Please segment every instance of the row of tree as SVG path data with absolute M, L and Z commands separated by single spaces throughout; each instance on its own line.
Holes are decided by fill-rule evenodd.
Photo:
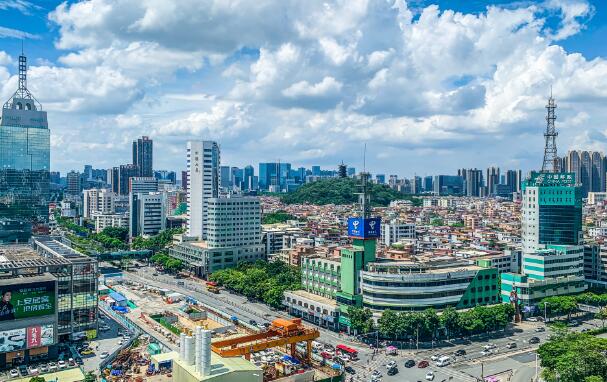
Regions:
M 167 271 L 171 273 L 175 273 L 183 269 L 184 265 L 182 260 L 176 259 L 166 254 L 162 253 L 157 253 L 150 258 L 150 261 L 158 265 L 160 265 Z
M 262 224 L 270 224 L 283 223 L 289 220 L 297 220 L 297 217 L 294 216 L 290 214 L 283 210 L 277 210 L 279 211 L 272 212 L 264 215 L 262 219 Z
M 607 339 L 597 337 L 584 333 L 561 331 L 557 331 L 550 339 L 550 340 L 539 347 L 538 354 L 541 361 L 543 379 L 547 382 L 568 381 L 599 382 L 607 381 Z
M 607 307 L 607 293 L 602 293 L 586 292 L 578 295 L 558 296 L 547 297 L 541 300 L 538 305 L 540 309 L 545 309 L 547 315 L 549 316 L 560 315 L 558 316 L 566 315 L 569 320 L 570 315 L 579 311 L 578 304 L 586 304 L 601 307 Z
M 440 315 L 433 309 L 427 309 L 421 312 L 399 312 L 388 310 L 383 312 L 376 325 L 372 319 L 372 312 L 367 308 L 349 307 L 348 314 L 352 328 L 358 333 L 368 333 L 377 329 L 383 338 L 395 340 L 406 339 L 418 339 L 422 341 L 454 338 L 505 329 L 514 316 L 514 309 L 509 303 L 491 306 L 479 306 L 466 311 L 459 311 L 452 307 L 446 308 Z
M 101 232 L 90 235 L 91 239 L 96 241 L 102 245 L 105 249 L 114 250 L 128 250 L 129 233 L 128 228 L 120 227 L 105 227 Z
M 166 248 L 171 244 L 173 239 L 173 235 L 183 233 L 185 229 L 179 228 L 175 228 L 171 229 L 167 229 L 163 231 L 156 235 L 146 238 L 139 236 L 134 238 L 131 244 L 131 248 L 135 250 L 152 250 L 153 252 L 157 252 Z
M 258 261 L 254 263 L 243 262 L 239 264 L 234 268 L 229 268 L 213 272 L 210 276 L 209 279 L 218 283 L 218 284 L 252 299 L 258 299 L 271 306 L 278 308 L 282 306 L 283 295 L 286 290 L 292 290 L 301 289 L 301 275 L 298 267 L 294 267 L 280 261 L 272 262 Z

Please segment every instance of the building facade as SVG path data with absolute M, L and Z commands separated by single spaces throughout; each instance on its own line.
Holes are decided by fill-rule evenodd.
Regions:
M 403 239 L 415 239 L 415 234 L 416 226 L 414 223 L 410 223 L 402 222 L 398 220 L 391 220 L 393 221 L 386 222 L 382 224 L 381 235 L 381 240 L 385 246 L 389 246 L 402 240 Z
M 146 236 L 151 236 L 157 234 L 166 228 L 166 194 L 161 192 L 156 192 L 152 193 L 131 193 L 129 196 L 129 204 L 130 208 L 129 215 L 129 237 Z
M 144 177 L 154 177 L 153 164 L 153 141 L 146 136 L 142 136 L 142 137 L 132 142 L 132 149 L 133 165 L 137 166 L 138 170 L 137 176 Z
M 220 152 L 218 144 L 212 141 L 189 141 L 187 145 L 187 158 L 188 184 L 187 188 L 188 196 L 188 208 L 187 212 L 188 220 L 188 236 L 206 239 L 206 230 L 208 222 L 208 199 L 219 197 L 220 173 Z
M 19 58 L 19 85 L 17 90 L 3 106 L 0 124 L 0 242 L 27 242 L 33 232 L 45 231 L 48 224 L 48 203 L 50 196 L 50 133 L 47 121 L 47 114 L 27 89 L 27 59 L 22 54 Z

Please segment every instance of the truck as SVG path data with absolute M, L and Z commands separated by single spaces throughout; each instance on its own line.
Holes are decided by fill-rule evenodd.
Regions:
M 208 291 L 215 294 L 219 294 L 220 292 L 218 287 L 217 286 L 209 285 L 208 284 L 207 289 Z
M 442 356 L 437 360 L 436 365 L 439 367 L 443 367 L 448 365 L 452 362 L 450 362 L 450 357 L 448 356 Z

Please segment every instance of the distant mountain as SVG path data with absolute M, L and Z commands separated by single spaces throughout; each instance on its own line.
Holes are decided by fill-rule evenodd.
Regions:
M 329 178 L 305 184 L 295 191 L 281 196 L 284 203 L 291 204 L 304 204 L 306 203 L 318 205 L 335 204 L 350 204 L 358 202 L 358 195 L 355 193 L 360 192 L 360 181 L 352 178 Z M 385 185 L 369 183 L 369 189 L 371 204 L 375 206 L 387 206 L 392 200 L 412 200 L 415 205 L 421 204 L 421 200 L 410 195 L 406 195 L 392 189 Z

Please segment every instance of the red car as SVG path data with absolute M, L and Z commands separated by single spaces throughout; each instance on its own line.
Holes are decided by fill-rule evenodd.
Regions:
M 332 359 L 333 357 L 330 353 L 326 352 L 321 352 L 320 355 L 325 359 Z
M 423 360 L 419 362 L 417 366 L 419 367 L 417 368 L 425 368 L 429 366 L 429 362 L 425 360 Z

